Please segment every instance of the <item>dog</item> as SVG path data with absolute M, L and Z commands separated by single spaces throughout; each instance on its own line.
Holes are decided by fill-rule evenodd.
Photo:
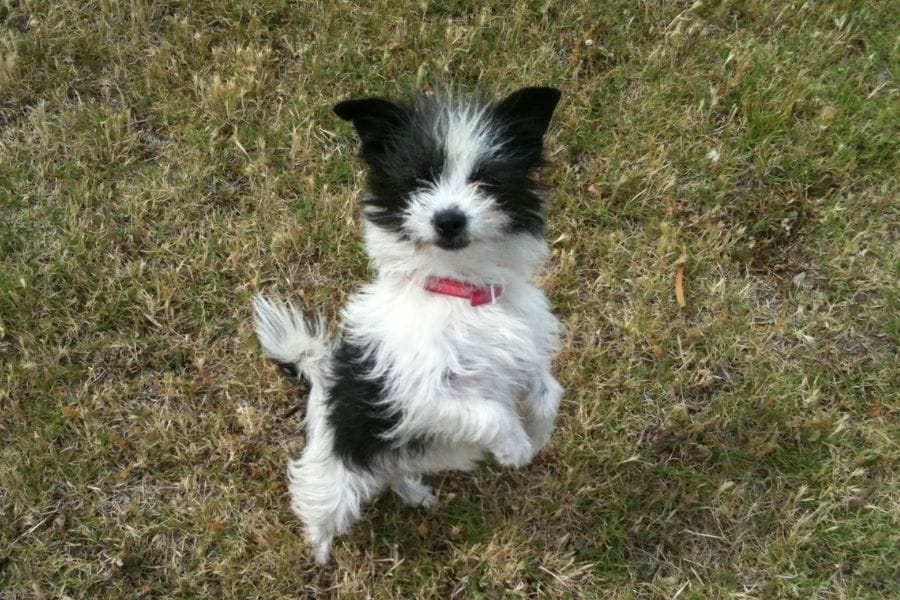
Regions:
M 563 390 L 550 371 L 562 327 L 532 279 L 549 254 L 544 235 L 544 188 L 533 179 L 536 169 L 544 164 L 543 140 L 561 93 L 550 87 L 525 87 L 498 101 L 460 98 L 451 93 L 419 96 L 404 104 L 374 97 L 339 102 L 333 112 L 354 125 L 369 179 L 362 201 L 365 246 L 377 276 L 351 297 L 343 312 L 342 333 L 333 340 L 321 319 L 308 320 L 295 305 L 254 297 L 254 326 L 265 355 L 292 377 L 309 385 L 305 424 L 306 442 L 300 457 L 288 462 L 289 487 L 293 509 L 304 523 L 316 563 L 328 563 L 333 537 L 346 533 L 360 517 L 362 505 L 389 487 L 408 504 L 430 508 L 437 500 L 431 488 L 422 482 L 422 475 L 449 470 L 470 470 L 490 453 L 502 466 L 523 467 L 549 442 Z

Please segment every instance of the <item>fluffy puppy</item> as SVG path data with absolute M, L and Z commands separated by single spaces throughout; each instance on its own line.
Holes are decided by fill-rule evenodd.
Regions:
M 543 198 L 532 174 L 543 162 L 543 138 L 561 93 L 553 88 L 529 86 L 495 102 L 444 95 L 422 96 L 402 105 L 382 98 L 352 99 L 335 105 L 335 114 L 353 124 L 361 142 L 361 157 L 368 169 L 368 189 L 362 201 L 366 247 L 377 276 L 353 296 L 344 310 L 341 338 L 330 339 L 321 321 L 308 322 L 295 306 L 255 297 L 255 329 L 266 355 L 291 375 L 310 384 L 306 421 L 306 444 L 299 458 L 290 461 L 288 470 L 293 509 L 305 524 L 316 562 L 327 563 L 333 538 L 347 531 L 360 515 L 362 505 L 390 486 L 406 503 L 431 507 L 437 500 L 421 475 L 452 469 L 470 470 L 489 453 L 502 465 L 522 467 L 549 441 L 562 391 L 550 370 L 561 327 L 532 279 L 549 252 L 544 238 Z

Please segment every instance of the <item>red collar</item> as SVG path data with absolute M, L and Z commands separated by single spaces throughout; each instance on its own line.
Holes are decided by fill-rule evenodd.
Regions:
M 471 306 L 478 306 L 489 303 L 494 303 L 503 294 L 503 286 L 499 284 L 492 284 L 480 286 L 451 279 L 431 276 L 426 279 L 424 288 L 428 291 L 456 297 L 469 299 Z

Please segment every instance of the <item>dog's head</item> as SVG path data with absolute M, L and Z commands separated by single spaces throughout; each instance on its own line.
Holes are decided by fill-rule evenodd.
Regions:
M 541 239 L 543 234 L 542 198 L 531 174 L 543 163 L 543 139 L 561 92 L 545 86 L 520 89 L 499 102 L 465 101 L 446 95 L 419 98 L 406 105 L 379 98 L 352 99 L 335 105 L 336 115 L 353 123 L 361 141 L 361 155 L 368 168 L 368 191 L 364 199 L 364 214 L 383 246 L 390 243 L 392 252 L 424 253 L 436 260 L 459 261 L 469 254 L 481 254 L 519 235 Z

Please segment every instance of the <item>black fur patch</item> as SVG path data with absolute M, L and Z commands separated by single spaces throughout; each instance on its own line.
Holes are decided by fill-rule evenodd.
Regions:
M 436 182 L 440 176 L 445 162 L 445 150 L 441 141 L 435 137 L 432 125 L 437 107 L 434 103 L 399 105 L 383 99 L 372 98 L 340 102 L 334 110 L 342 118 L 353 122 L 359 135 L 361 143 L 360 155 L 368 167 L 368 191 L 363 201 L 367 208 L 365 215 L 369 221 L 386 229 L 402 234 L 403 214 L 413 193 Z
M 385 395 L 384 381 L 369 377 L 373 362 L 365 357 L 363 349 L 346 340 L 342 340 L 333 358 L 332 383 L 327 396 L 329 424 L 334 432 L 334 449 L 348 467 L 369 468 L 373 459 L 378 455 L 390 450 L 390 444 L 382 435 L 398 423 L 398 415 L 391 413 L 378 403 Z
M 510 231 L 515 232 L 526 232 L 538 236 L 543 234 L 543 201 L 539 193 L 539 187 L 531 177 L 532 173 L 545 162 L 543 156 L 543 139 L 556 106 L 560 98 L 560 92 L 554 88 L 531 87 L 519 90 L 491 107 L 491 116 L 503 149 L 498 155 L 481 161 L 470 176 L 470 180 L 481 183 L 496 200 L 501 208 L 510 218 Z
M 521 155 L 510 154 L 497 157 L 480 162 L 470 177 L 470 181 L 479 183 L 484 191 L 495 199 L 499 207 L 510 218 L 509 227 L 510 233 L 526 232 L 536 236 L 542 235 L 544 226 L 543 201 L 539 193 L 539 186 L 529 177 L 531 160 Z
M 284 376 L 290 379 L 294 379 L 298 377 L 299 373 L 295 364 L 276 360 L 271 361 L 278 366 Z
M 420 121 L 421 115 L 411 113 L 404 126 L 393 131 L 388 142 L 388 151 L 365 159 L 369 165 L 368 180 L 368 194 L 364 200 L 366 218 L 373 223 L 398 233 L 402 233 L 403 217 L 410 198 L 415 192 L 435 183 L 441 175 L 445 161 L 445 150 L 440 141 L 435 139 Z

